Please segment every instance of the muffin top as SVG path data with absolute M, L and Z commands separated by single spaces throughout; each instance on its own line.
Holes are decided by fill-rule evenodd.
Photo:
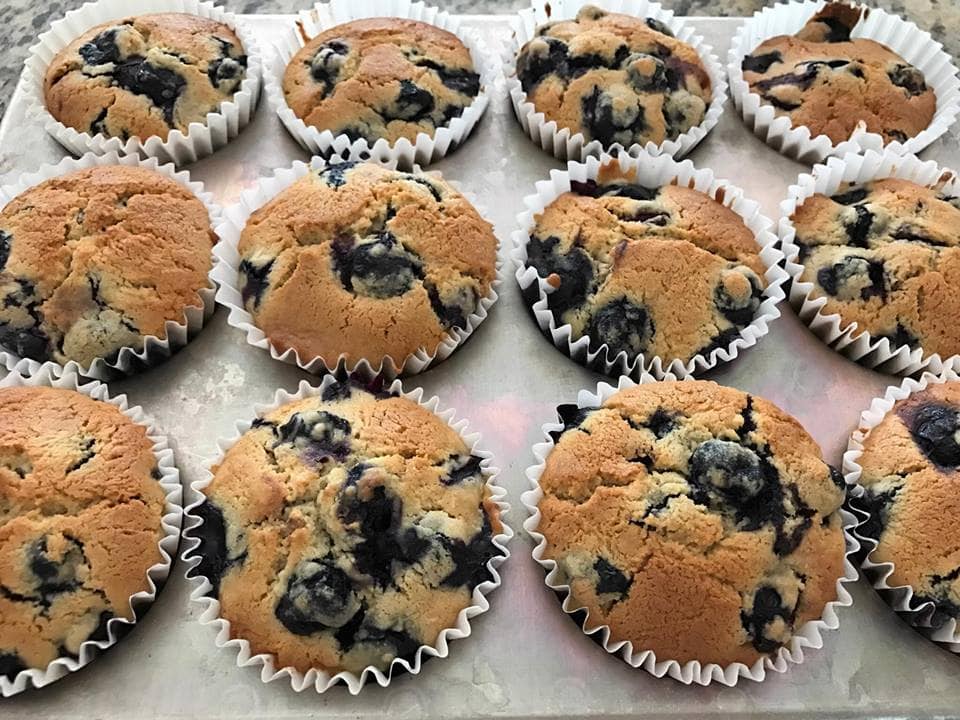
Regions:
M 520 49 L 517 59 L 517 76 L 528 99 L 548 121 L 556 121 L 559 127 L 583 134 L 587 141 L 598 140 L 605 148 L 617 142 L 624 146 L 673 140 L 702 122 L 711 99 L 711 80 L 694 47 L 675 38 L 669 28 L 658 20 L 607 12 L 589 4 L 581 8 L 575 19 L 551 22 L 537 28 L 536 35 Z
M 139 167 L 101 166 L 49 179 L 21 193 L 0 210 L 0 348 L 37 361 L 73 362 L 86 366 L 97 358 L 112 358 L 124 346 L 142 347 L 144 336 L 166 337 L 166 321 L 183 322 L 186 307 L 203 305 L 198 292 L 207 287 L 214 237 L 206 207 L 193 193 L 169 178 Z
M 538 215 L 527 246 L 527 262 L 554 289 L 545 296 L 557 326 L 570 324 L 574 341 L 586 335 L 594 351 L 606 343 L 610 359 L 624 351 L 631 361 L 638 355 L 685 360 L 729 344 L 754 319 L 765 284 L 756 238 L 738 215 L 702 192 L 671 184 L 655 189 L 642 187 L 610 165 L 601 169 L 599 181 L 571 182 L 571 191 L 560 196 Z
M 658 660 L 751 664 L 784 646 L 804 623 L 821 617 L 825 604 L 836 598 L 836 582 L 843 574 L 845 545 L 839 511 L 844 496 L 842 477 L 822 460 L 818 447 L 797 421 L 766 400 L 706 381 L 650 383 L 617 392 L 598 408 L 558 407 L 564 430 L 552 433 L 555 442 L 538 483 L 543 491 L 539 531 L 546 539 L 545 558 L 557 561 L 558 583 L 570 585 L 571 605 L 588 610 L 587 627 L 610 626 L 610 642 L 631 641 L 635 652 L 654 650 Z
M 866 492 L 853 503 L 871 513 L 869 520 L 857 528 L 858 533 L 879 542 L 869 559 L 878 563 L 894 563 L 894 572 L 886 581 L 891 587 L 910 586 L 914 591 L 913 608 L 928 602 L 935 605 L 930 620 L 936 628 L 949 619 L 960 620 L 960 530 L 956 522 L 960 506 L 960 383 L 933 384 L 899 402 L 869 434 L 863 442 L 863 453 L 858 461 L 862 469 L 860 484 Z
M 803 268 L 802 279 L 815 285 L 811 295 L 827 299 L 822 312 L 840 314 L 844 324 L 856 321 L 858 330 L 868 330 L 874 338 L 887 338 L 895 345 L 907 345 L 946 357 L 960 353 L 960 331 L 955 320 L 960 314 L 960 197 L 947 196 L 942 185 L 926 187 L 905 180 L 890 178 L 859 185 L 843 185 L 831 198 L 819 193 L 806 200 L 792 215 Z
M 131 421 L 113 405 L 95 400 L 74 391 L 41 387 L 0 388 L 0 674 L 11 678 L 27 668 L 44 668 L 57 657 L 77 657 L 82 642 L 107 639 L 107 621 L 114 617 L 135 620 L 129 600 L 136 593 L 149 590 L 148 569 L 163 560 L 159 548 L 165 504 L 156 458 L 144 427 Z
M 383 137 L 391 143 L 401 138 L 414 142 L 419 133 L 431 134 L 462 114 L 480 92 L 481 83 L 468 50 L 456 35 L 430 24 L 398 18 L 370 18 L 346 23 L 326 30 L 309 41 L 288 63 L 283 80 L 283 91 L 287 104 L 307 125 L 347 136 L 353 141 L 364 138 L 371 144 Z
M 350 366 L 365 358 L 375 367 L 388 355 L 399 365 L 420 348 L 432 355 L 452 328 L 466 328 L 468 316 L 476 311 L 495 279 L 497 242 L 491 227 L 465 198 L 437 176 L 392 171 L 370 163 L 341 163 L 308 173 L 250 216 L 238 244 L 241 258 L 239 281 L 245 307 L 276 349 L 282 352 L 292 347 L 305 362 L 320 357 L 332 369 L 342 356 Z
M 742 66 L 745 81 L 764 103 L 774 107 L 777 115 L 789 117 L 794 127 L 807 126 L 812 136 L 827 135 L 834 144 L 849 139 L 860 122 L 864 122 L 868 131 L 882 135 L 885 142 L 904 142 L 928 127 L 936 110 L 936 95 L 926 84 L 922 73 L 884 45 L 869 39 L 851 39 L 850 34 L 865 10 L 842 3 L 829 3 L 795 35 L 771 37 L 743 59 Z
M 446 422 L 411 400 L 344 382 L 328 386 L 320 396 L 290 402 L 258 419 L 227 452 L 204 491 L 207 500 L 193 512 L 204 520 L 194 534 L 201 538 L 199 574 L 212 581 L 209 596 L 219 598 L 221 616 L 231 623 L 231 636 L 249 640 L 252 652 L 274 654 L 277 667 L 359 672 L 370 665 L 385 670 L 395 657 L 412 661 L 419 646 L 434 644 L 441 630 L 454 626 L 459 612 L 471 604 L 474 587 L 492 578 L 486 563 L 501 553 L 491 539 L 503 529 L 478 458 Z
M 44 86 L 46 108 L 58 121 L 81 132 L 121 138 L 124 142 L 131 137 L 145 138 L 156 135 L 165 140 L 172 128 L 187 134 L 189 123 L 205 123 L 207 114 L 218 110 L 221 103 L 230 99 L 246 76 L 247 58 L 241 42 L 233 30 L 219 22 L 190 14 L 166 13 L 135 16 L 96 26 L 77 38 L 55 56 L 47 69 Z

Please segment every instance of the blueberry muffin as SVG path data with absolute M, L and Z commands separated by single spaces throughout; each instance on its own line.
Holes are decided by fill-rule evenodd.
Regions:
M 954 321 L 960 311 L 960 197 L 949 197 L 942 186 L 926 187 L 905 180 L 890 178 L 859 185 L 842 185 L 833 196 L 817 194 L 806 200 L 792 215 L 803 271 L 800 279 L 813 284 L 812 297 L 827 299 L 821 313 L 840 315 L 844 325 L 855 322 L 859 331 L 868 330 L 875 339 L 888 338 L 894 346 L 906 345 L 948 357 L 960 352 L 960 330 Z
M 527 99 L 545 118 L 574 133 L 582 133 L 587 141 L 598 141 L 605 147 L 618 143 L 625 146 L 673 140 L 702 122 L 711 99 L 711 80 L 697 52 L 689 45 L 675 38 L 669 28 L 660 21 L 607 12 L 589 4 L 581 8 L 575 19 L 551 22 L 537 28 L 536 35 L 521 48 L 517 57 L 516 73 Z
M 766 400 L 706 381 L 650 383 L 620 391 L 596 408 L 558 407 L 563 429 L 552 433 L 555 442 L 539 482 L 543 491 L 539 529 L 547 541 L 543 558 L 556 561 L 556 584 L 570 585 L 571 605 L 588 611 L 588 628 L 609 625 L 611 644 L 630 640 L 635 652 L 653 650 L 659 661 L 751 664 L 785 646 L 806 622 L 820 618 L 826 603 L 836 600 L 836 582 L 843 574 L 845 544 L 839 511 L 844 495 L 842 477 L 822 460 L 817 445 L 797 421 Z
M 834 144 L 849 139 L 860 122 L 865 122 L 867 131 L 882 135 L 885 142 L 904 142 L 927 128 L 934 116 L 937 102 L 935 94 L 925 81 L 923 74 L 883 44 L 864 38 L 851 39 L 850 33 L 867 10 L 840 3 L 829 3 L 794 36 L 775 36 L 764 42 L 742 60 L 743 75 L 752 92 L 760 96 L 762 103 L 773 106 L 777 116 L 787 116 L 794 127 L 806 126 L 813 137 L 826 134 Z
M 929 620 L 932 626 L 939 627 L 949 619 L 960 620 L 960 532 L 956 520 L 960 513 L 960 494 L 958 488 L 960 459 L 960 383 L 933 384 L 897 403 L 877 427 L 872 429 L 863 442 L 863 453 L 857 462 L 863 468 L 859 483 L 865 493 L 850 503 L 870 513 L 869 519 L 857 528 L 857 533 L 878 543 L 869 558 L 876 563 L 892 563 L 895 569 L 886 582 L 890 587 L 909 586 L 914 591 L 913 607 L 932 602 Z
M 388 355 L 399 365 L 411 354 L 421 349 L 432 355 L 453 328 L 466 329 L 468 317 L 479 308 L 480 300 L 489 294 L 496 272 L 497 241 L 490 226 L 464 197 L 438 177 L 394 171 L 369 163 L 342 163 L 309 173 L 250 216 L 239 242 L 241 291 L 245 307 L 277 351 L 295 350 L 304 362 L 320 357 L 331 369 L 342 359 L 351 366 L 365 358 L 375 367 Z
M 492 542 L 503 528 L 478 458 L 447 423 L 416 403 L 375 388 L 340 381 L 327 387 L 321 395 L 288 403 L 258 419 L 227 452 L 205 492 L 206 501 L 192 512 L 204 521 L 198 529 L 200 563 L 194 572 L 211 581 L 209 596 L 219 599 L 221 616 L 231 623 L 231 637 L 247 639 L 253 653 L 272 653 L 277 667 L 359 673 L 369 665 L 385 671 L 396 657 L 412 662 L 419 646 L 434 644 L 441 630 L 454 626 L 459 612 L 472 604 L 473 589 L 492 578 L 487 562 L 503 553 Z
M 762 300 L 764 268 L 754 236 L 738 215 L 704 193 L 677 185 L 649 188 L 638 185 L 610 164 L 601 169 L 599 181 L 571 182 L 571 188 L 538 214 L 526 249 L 527 262 L 553 289 L 545 296 L 556 326 L 571 325 L 572 341 L 588 336 L 593 351 L 606 344 L 609 359 L 624 351 L 631 363 L 638 355 L 685 360 L 729 345 L 753 319 Z M 534 283 L 528 301 L 539 300 L 539 290 Z
M 346 23 L 326 30 L 308 42 L 288 63 L 283 78 L 283 91 L 287 104 L 305 124 L 356 140 L 362 138 L 371 144 L 383 137 L 392 144 L 403 137 L 413 143 L 419 133 L 434 134 L 436 128 L 445 126 L 464 112 L 481 91 L 480 76 L 475 70 L 469 51 L 457 36 L 438 27 L 417 21 L 395 18 L 370 18 Z
M 147 570 L 163 560 L 158 544 L 164 535 L 161 523 L 165 508 L 165 493 L 158 482 L 160 471 L 144 427 L 134 423 L 115 407 L 72 391 L 45 387 L 0 388 L 0 675 L 12 680 L 19 671 L 32 668 L 45 669 L 56 657 L 77 657 L 83 641 L 107 639 L 107 622 L 112 618 L 136 619 L 130 605 L 130 596 L 150 589 Z
M 15 197 L 0 213 L 0 348 L 37 361 L 74 362 L 86 367 L 97 358 L 112 360 L 123 346 L 143 347 L 144 336 L 166 337 L 165 322 L 183 322 L 186 307 L 203 305 L 199 291 L 208 287 L 213 239 L 207 208 L 193 193 L 169 178 L 140 167 L 103 166 L 75 172 L 44 181 Z
M 247 58 L 241 42 L 233 30 L 220 22 L 189 14 L 167 13 L 130 17 L 94 27 L 72 42 L 54 57 L 47 70 L 44 82 L 45 105 L 54 118 L 79 132 L 120 138 L 125 142 L 131 137 L 146 138 L 154 135 L 166 140 L 170 131 L 176 129 L 186 134 L 191 122 L 205 123 L 207 114 L 218 111 L 222 102 L 230 100 L 247 75 Z

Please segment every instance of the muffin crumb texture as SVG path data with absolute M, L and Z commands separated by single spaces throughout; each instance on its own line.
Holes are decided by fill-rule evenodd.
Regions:
M 882 135 L 885 142 L 905 142 L 928 127 L 936 110 L 937 100 L 933 89 L 927 85 L 923 73 L 883 44 L 869 39 L 852 37 L 851 33 L 860 21 L 863 10 L 843 3 L 829 3 L 794 36 L 777 36 L 763 42 L 741 61 L 744 79 L 765 104 L 773 106 L 777 115 L 789 117 L 793 127 L 808 127 L 812 137 L 826 134 L 834 144 L 848 140 L 861 121 L 868 131 Z
M 844 326 L 856 322 L 857 331 L 868 331 L 874 339 L 887 338 L 893 348 L 904 345 L 946 358 L 960 352 L 960 331 L 955 320 L 960 314 L 960 200 L 957 189 L 948 190 L 942 182 L 930 188 L 893 177 L 856 185 L 843 184 L 831 197 L 819 193 L 806 200 L 791 216 L 800 250 L 798 261 L 803 265 L 802 280 L 814 284 L 813 297 L 826 299 L 822 314 L 839 314 Z
M 455 626 L 459 612 L 471 605 L 474 588 L 493 579 L 487 563 L 502 552 L 492 541 L 503 529 L 478 458 L 446 422 L 411 400 L 345 382 L 328 386 L 320 396 L 291 402 L 261 417 L 227 452 L 205 492 L 207 501 L 195 511 L 204 521 L 198 529 L 201 561 L 195 572 L 211 580 L 210 596 L 219 599 L 221 616 L 231 623 L 231 636 L 249 641 L 253 653 L 272 653 L 276 668 L 360 673 L 367 666 L 386 670 L 397 657 L 412 663 L 419 647 L 434 644 L 442 630 Z
M 242 43 L 231 28 L 215 20 L 182 13 L 166 13 L 135 16 L 96 26 L 73 41 L 52 59 L 44 79 L 45 105 L 54 118 L 79 132 L 120 138 L 124 143 L 133 136 L 144 140 L 153 135 L 165 140 L 173 128 L 186 134 L 192 122 L 205 123 L 207 114 L 218 111 L 221 103 L 231 99 L 246 76 L 248 62 Z
M 309 172 L 250 216 L 240 239 L 239 285 L 245 307 L 278 352 L 294 349 L 305 363 L 319 357 L 332 369 L 342 360 L 352 365 L 364 358 L 376 369 L 389 356 L 399 368 L 410 355 L 420 350 L 433 356 L 441 342 L 456 329 L 465 330 L 495 280 L 497 243 L 491 227 L 464 197 L 436 175 L 396 172 L 371 163 L 340 163 Z
M 765 286 L 764 268 L 753 233 L 736 213 L 702 192 L 673 184 L 651 189 L 637 184 L 633 176 L 612 165 L 602 167 L 597 181 L 575 182 L 537 216 L 526 248 L 528 265 L 552 286 L 546 301 L 558 327 L 569 323 L 573 342 L 587 335 L 592 351 L 606 345 L 610 360 L 623 351 L 631 363 L 639 355 L 686 362 L 699 353 L 707 357 L 713 349 L 726 348 L 756 316 Z
M 129 597 L 149 589 L 147 569 L 163 560 L 159 547 L 165 503 L 157 462 L 144 427 L 133 422 L 113 406 L 69 390 L 40 387 L 0 387 L 0 675 L 12 680 L 18 672 L 32 668 L 44 669 L 59 656 L 77 658 L 83 641 L 107 639 L 107 622 L 113 618 L 135 619 Z
M 144 168 L 124 166 L 100 166 L 49 179 L 21 193 L 0 210 L 0 348 L 37 361 L 76 362 L 85 367 L 99 357 L 113 362 L 122 347 L 142 348 L 145 335 L 166 339 L 166 321 L 185 323 L 185 309 L 204 305 L 199 292 L 208 287 L 214 239 L 206 206 L 194 194 L 176 182 Z
M 543 558 L 556 561 L 556 584 L 570 585 L 569 607 L 588 610 L 587 627 L 610 626 L 611 642 L 631 641 L 634 653 L 652 649 L 660 661 L 751 664 L 787 645 L 804 623 L 821 617 L 825 604 L 836 599 L 836 582 L 843 574 L 845 544 L 839 511 L 844 495 L 842 477 L 822 460 L 816 444 L 796 421 L 766 400 L 706 381 L 650 383 L 617 392 L 599 407 L 580 409 L 569 404 L 558 408 L 564 428 L 551 434 L 556 444 L 549 454 L 539 484 L 543 491 L 539 531 L 547 539 Z
M 651 142 L 658 145 L 666 140 L 674 140 L 702 122 L 711 99 L 711 79 L 693 46 L 677 39 L 665 24 L 653 18 L 644 19 L 606 11 L 589 5 L 580 9 L 575 19 L 552 21 L 538 27 L 535 36 L 520 49 L 516 65 L 517 77 L 527 98 L 548 122 L 555 121 L 559 127 L 583 134 L 587 142 L 598 140 L 605 148 L 617 143 L 625 147 Z
M 877 563 L 892 563 L 895 569 L 886 582 L 890 587 L 909 586 L 913 591 L 912 608 L 933 604 L 927 610 L 930 623 L 935 627 L 960 619 L 960 533 L 956 521 L 960 508 L 958 485 L 960 462 L 960 382 L 931 385 L 898 402 L 880 423 L 870 431 L 863 443 L 863 453 L 857 461 L 863 470 L 859 482 L 865 493 L 852 504 L 870 513 L 869 519 L 857 528 L 857 533 L 878 542 L 869 559 Z
M 415 143 L 418 133 L 432 134 L 460 116 L 479 94 L 482 86 L 468 49 L 455 34 L 429 24 L 400 18 L 371 18 L 350 22 L 327 29 L 309 41 L 288 63 L 283 79 L 283 92 L 288 105 L 306 125 L 349 137 L 352 142 L 362 138 L 372 145 L 381 137 L 392 143 L 403 138 Z

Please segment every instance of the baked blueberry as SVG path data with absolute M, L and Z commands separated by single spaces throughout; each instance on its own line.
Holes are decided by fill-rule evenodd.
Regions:
M 960 417 L 956 408 L 939 404 L 931 404 L 918 408 L 912 419 L 911 434 L 917 445 L 930 460 L 940 467 L 953 468 L 960 466 L 960 444 L 957 439 L 960 432 Z
M 569 586 L 568 606 L 587 610 L 587 627 L 607 626 L 611 645 L 630 642 L 635 653 L 652 650 L 659 661 L 752 664 L 789 643 L 797 629 L 822 615 L 825 605 L 836 598 L 836 580 L 843 575 L 845 545 L 839 515 L 844 496 L 814 441 L 795 420 L 765 400 L 711 382 L 685 380 L 641 384 L 612 394 L 599 408 L 591 408 L 579 431 L 557 435 L 538 481 L 542 493 L 537 531 L 545 537 L 542 559 L 556 563 L 552 584 Z
M 205 492 L 204 514 L 213 518 L 214 543 L 202 542 L 197 554 L 203 559 L 196 575 L 216 574 L 221 616 L 231 623 L 231 636 L 246 639 L 257 652 L 274 654 L 276 667 L 359 673 L 369 666 L 386 669 L 396 657 L 411 660 L 419 647 L 434 644 L 441 630 L 455 626 L 458 614 L 472 603 L 473 588 L 490 578 L 488 563 L 503 553 L 492 540 L 503 530 L 479 461 L 448 423 L 414 402 L 343 378 L 318 396 L 293 401 L 265 414 L 227 450 Z M 326 447 L 344 441 L 319 464 L 305 452 L 300 440 L 312 445 L 319 440 Z
M 247 57 L 239 39 L 229 27 L 216 21 L 193 15 L 169 13 L 142 15 L 97 26 L 77 38 L 53 58 L 47 70 L 44 85 L 46 107 L 57 120 L 80 131 L 124 138 L 158 136 L 165 139 L 173 128 L 186 134 L 192 122 L 206 123 L 207 113 L 217 112 L 222 102 L 230 100 L 246 76 Z
M 610 357 L 623 352 L 632 358 L 646 351 L 655 333 L 655 327 L 647 309 L 636 304 L 625 298 L 619 298 L 598 308 L 591 318 L 587 333 L 598 345 L 607 345 Z
M 847 300 L 857 298 L 865 300 L 875 296 L 882 298 L 886 296 L 883 264 L 857 256 L 851 255 L 844 257 L 841 261 L 830 266 L 819 269 L 817 273 L 817 282 L 829 295 Z
M 288 63 L 283 79 L 284 98 L 292 111 L 309 126 L 373 143 L 382 138 L 393 144 L 402 137 L 414 143 L 419 132 L 431 134 L 460 115 L 480 93 L 481 83 L 466 46 L 453 34 L 429 24 L 397 18 L 370 18 L 348 22 L 326 30 L 309 41 Z

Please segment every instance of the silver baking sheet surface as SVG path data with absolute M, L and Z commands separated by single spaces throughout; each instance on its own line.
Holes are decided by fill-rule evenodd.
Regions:
M 825 633 L 825 648 L 808 652 L 806 662 L 760 684 L 744 681 L 736 687 L 689 687 L 633 669 L 586 638 L 562 612 L 530 555 L 531 543 L 521 532 L 511 545 L 512 558 L 503 567 L 503 586 L 491 597 L 492 611 L 474 621 L 472 637 L 452 643 L 450 658 L 430 661 L 419 676 L 400 676 L 385 690 L 371 683 L 355 698 L 339 687 L 325 694 L 295 693 L 284 679 L 263 685 L 257 668 L 236 668 L 236 652 L 215 648 L 213 630 L 200 626 L 179 563 L 151 612 L 130 636 L 85 669 L 47 688 L 0 701 L 0 718 L 280 718 L 314 716 L 337 718 L 609 717 L 743 717 L 776 713 L 779 717 L 841 717 L 954 715 L 960 708 L 960 659 L 930 643 L 901 622 L 864 582 L 853 589 L 855 607 L 841 611 L 840 631 Z M 518 531 L 525 515 L 518 501 L 542 423 L 554 419 L 554 407 L 606 379 L 573 363 L 542 336 L 524 307 L 511 271 L 490 316 L 465 346 L 435 369 L 406 381 L 407 389 L 419 385 L 470 421 L 501 469 L 500 483 L 510 491 L 509 523 Z M 308 375 L 247 344 L 241 332 L 226 325 L 226 312 L 221 310 L 189 346 L 160 367 L 110 387 L 146 409 L 169 435 L 186 485 L 197 479 L 216 452 L 216 438 L 232 434 L 235 421 L 252 417 L 254 403 L 270 402 L 277 388 L 293 389 Z M 855 365 L 823 345 L 785 304 L 769 335 L 733 363 L 709 374 L 713 379 L 768 398 L 797 417 L 820 444 L 828 460 L 837 465 L 860 413 L 894 379 Z M 434 167 L 475 195 L 499 237 L 504 262 L 523 197 L 559 163 L 530 143 L 513 118 L 501 79 L 486 116 L 463 147 Z M 741 186 L 774 219 L 789 184 L 807 168 L 781 156 L 747 131 L 729 101 L 722 121 L 692 155 L 694 162 Z M 188 169 L 225 205 L 274 169 L 308 157 L 287 134 L 265 102 L 253 123 L 228 147 Z M 65 155 L 24 106 L 19 88 L 0 130 L 0 182 Z M 740 20 L 695 18 L 691 21 L 724 60 L 730 38 Z M 505 18 L 473 16 L 468 20 L 494 46 L 510 32 Z M 960 169 L 960 146 L 955 135 L 925 151 L 924 156 Z M 268 41 L 286 19 L 278 16 L 245 17 Z

